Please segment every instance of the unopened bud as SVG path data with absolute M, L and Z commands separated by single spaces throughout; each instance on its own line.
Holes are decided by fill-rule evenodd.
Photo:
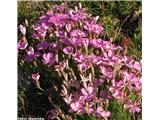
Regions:
M 75 6 L 75 10 L 77 13 L 78 9 L 77 6 Z
M 28 28 L 28 21 L 29 20 L 25 19 L 25 24 Z
M 80 9 L 82 9 L 82 5 L 79 1 L 79 5 L 78 3 Z
M 96 22 L 99 18 L 99 16 L 96 16 Z

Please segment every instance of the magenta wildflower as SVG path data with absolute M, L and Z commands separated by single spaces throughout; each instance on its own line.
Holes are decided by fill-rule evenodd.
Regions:
M 77 51 L 76 53 L 72 55 L 75 61 L 80 62 L 84 62 L 86 60 L 83 54 L 81 53 L 79 52 L 81 51 Z
M 92 32 L 98 34 L 103 33 L 103 27 L 101 25 L 97 24 L 95 24 L 91 21 L 85 21 L 84 29 L 89 30 L 87 31 Z
M 100 69 L 103 75 L 107 77 L 108 79 L 112 79 L 113 77 L 113 72 L 112 68 L 108 67 L 107 68 L 103 66 L 100 66 Z
M 63 51 L 64 53 L 69 55 L 73 54 L 73 48 L 71 47 L 67 47 L 63 49 Z
M 48 22 L 53 23 L 57 26 L 62 27 L 64 25 L 63 22 L 64 21 L 68 19 L 69 19 L 69 15 L 65 14 L 55 14 L 49 18 Z
M 109 111 L 105 112 L 102 107 L 97 107 L 96 114 L 100 116 L 101 118 L 102 116 L 105 120 L 109 120 L 106 118 L 110 117 L 111 113 Z
M 105 81 L 104 79 L 100 78 L 101 79 L 97 79 L 96 78 L 95 83 L 97 86 L 101 86 Z
M 75 37 L 80 38 L 88 36 L 85 34 L 87 33 L 85 33 L 79 29 L 75 29 L 77 30 L 72 30 L 70 33 L 70 35 L 71 37 Z
M 133 103 L 130 99 L 127 104 L 124 105 L 125 110 L 126 109 L 129 109 L 130 112 L 133 113 L 137 112 L 138 114 L 141 110 L 141 109 L 137 103 Z
M 29 47 L 29 49 L 27 51 L 26 61 L 29 62 L 33 61 L 35 58 L 40 56 L 40 54 L 39 53 L 35 53 L 34 49 L 32 48 L 34 47 Z
M 63 71 L 67 66 L 68 68 L 68 64 L 67 61 L 63 61 L 61 62 L 57 65 L 55 65 L 55 71 Z
M 28 55 L 34 55 L 35 53 L 33 47 L 29 47 L 29 50 L 27 52 Z
M 99 65 L 103 62 L 101 57 L 97 56 L 93 54 L 92 54 L 88 56 L 91 61 L 92 61 L 94 65 Z
M 120 101 L 123 101 L 125 99 L 126 95 L 126 93 L 118 90 L 117 89 L 115 90 L 114 91 L 112 95 L 113 97 Z
M 77 65 L 79 70 L 82 72 L 87 71 L 85 70 L 89 69 L 89 67 L 88 63 L 81 63 L 83 64 L 79 64 Z
M 88 13 L 86 13 L 85 9 L 82 9 L 77 11 L 71 10 L 68 11 L 68 12 L 70 16 L 70 19 L 75 22 L 78 22 L 85 19 L 87 17 Z
M 93 39 L 90 41 L 90 45 L 95 48 L 103 48 L 107 49 L 108 48 L 109 50 L 110 46 L 110 43 L 107 41 L 105 41 L 101 39 Z
M 36 74 L 32 74 L 32 79 L 35 80 L 39 80 L 40 77 L 39 73 L 34 73 Z
M 95 96 L 94 88 L 90 86 L 86 88 L 82 88 L 81 90 L 82 94 L 82 96 L 81 96 L 83 100 L 90 101 L 91 101 L 91 98 L 92 100 Z
M 44 64 L 46 64 L 51 65 L 55 63 L 55 55 L 53 53 L 49 52 L 50 53 L 44 53 L 43 56 L 43 60 Z
M 136 70 L 141 71 L 142 68 L 140 63 L 139 62 L 135 62 L 133 66 Z
M 18 42 L 17 48 L 22 50 L 26 49 L 26 48 L 28 44 L 27 39 L 25 37 L 21 37 L 23 38 Z
M 70 108 L 69 112 L 78 112 L 76 113 L 80 114 L 85 112 L 85 109 L 83 105 L 78 101 L 74 103 L 72 103 L 70 104 L 71 110 Z
M 37 49 L 39 50 L 43 50 L 48 48 L 49 47 L 49 43 L 45 41 L 43 42 L 42 42 L 37 45 Z
M 24 37 L 26 34 L 26 28 L 22 25 L 20 25 L 19 28 L 20 30 Z
M 94 89 L 93 87 L 88 87 L 87 89 L 83 88 L 81 90 L 82 94 L 88 96 L 88 95 L 93 93 Z

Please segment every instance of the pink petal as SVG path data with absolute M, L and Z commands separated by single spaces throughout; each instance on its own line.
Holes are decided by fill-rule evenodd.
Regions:
M 93 93 L 94 89 L 93 87 L 88 87 L 88 90 L 89 94 Z
M 71 103 L 70 106 L 73 110 L 73 111 L 77 111 L 76 105 L 73 103 Z
M 142 68 L 140 63 L 139 62 L 135 62 L 134 64 L 134 68 L 139 71 L 141 71 Z
M 102 110 L 103 111 L 102 107 L 97 107 L 96 113 L 101 114 Z
M 39 80 L 40 77 L 39 73 L 34 73 L 36 74 L 32 74 L 32 79 L 35 80 Z
M 26 34 L 26 28 L 22 25 L 20 25 L 19 28 L 21 32 L 25 37 Z
M 33 47 L 29 47 L 29 50 L 27 52 L 28 55 L 34 55 L 35 53 Z
M 88 95 L 87 91 L 83 88 L 82 87 L 81 91 L 83 95 Z

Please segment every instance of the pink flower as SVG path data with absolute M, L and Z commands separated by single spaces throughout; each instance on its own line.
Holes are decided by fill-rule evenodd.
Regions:
M 68 64 L 67 61 L 62 61 L 64 62 L 61 62 L 57 65 L 55 65 L 55 70 L 58 71 L 63 71 L 67 66 L 68 68 Z
M 125 110 L 126 109 L 130 109 L 128 110 L 132 113 L 136 113 L 135 112 L 139 113 L 141 110 L 138 104 L 137 103 L 133 103 L 130 99 L 127 104 L 124 105 Z
M 70 33 L 70 36 L 72 37 L 83 38 L 81 37 L 86 37 L 86 33 L 85 33 L 79 29 L 74 29 L 76 30 L 72 30 Z
M 111 57 L 114 55 L 112 50 L 109 50 L 108 52 L 108 56 Z
M 82 44 L 82 38 L 76 38 L 72 37 L 74 38 L 69 39 L 70 42 L 73 47 L 75 47 L 82 46 L 83 42 Z
M 71 47 L 67 47 L 63 49 L 63 52 L 66 54 L 71 55 L 73 52 L 73 48 Z
M 80 107 L 81 106 L 79 102 L 74 102 L 76 103 L 71 103 L 70 106 L 73 111 L 78 111 Z
M 90 45 L 95 48 L 108 48 L 106 47 L 110 48 L 110 43 L 107 41 L 105 41 L 101 39 L 93 39 L 91 40 L 90 41 Z
M 101 25 L 93 23 L 95 21 L 85 21 L 84 29 L 90 31 L 88 32 L 92 32 L 98 34 L 103 33 L 103 27 Z
M 101 114 L 102 110 L 103 111 L 102 107 L 97 107 L 96 112 L 96 113 Z
M 133 78 L 128 81 L 129 85 L 128 87 L 132 88 L 132 90 L 141 90 L 142 88 L 142 84 L 141 79 L 134 76 Z
M 85 47 L 88 47 L 89 43 L 89 39 L 87 38 L 82 38 L 80 39 Z
M 93 28 L 93 32 L 98 34 L 103 32 L 103 27 L 102 26 L 97 24 L 98 25 L 94 25 Z
M 85 111 L 85 110 L 84 106 L 81 105 L 79 101 L 78 101 L 74 103 L 72 103 L 70 104 L 71 110 L 70 108 L 69 112 L 77 112 L 79 114 L 80 113 L 84 113 Z
M 87 109 L 87 113 L 90 114 L 94 113 L 94 109 L 90 107 Z
M 26 61 L 30 62 L 34 60 L 35 58 L 40 56 L 40 54 L 39 53 L 35 53 L 34 49 L 32 48 L 34 47 L 29 47 L 29 49 L 27 51 Z
M 125 87 L 125 81 L 121 80 L 119 81 L 118 82 L 116 86 L 117 89 L 121 89 Z
M 38 36 L 40 36 L 42 38 L 46 36 L 47 31 L 45 30 L 39 30 L 38 32 Z
M 55 14 L 53 15 L 49 18 L 48 22 L 53 23 L 57 26 L 62 27 L 63 25 L 63 21 L 67 20 L 69 17 L 69 15 L 65 14 Z
M 100 69 L 103 75 L 107 77 L 107 78 L 111 80 L 113 77 L 113 72 L 112 68 L 107 67 L 107 68 L 103 66 L 100 66 Z
M 22 50 L 26 49 L 26 48 L 28 44 L 27 39 L 25 37 L 21 37 L 23 38 L 18 42 L 17 48 Z
M 123 101 L 125 99 L 126 95 L 126 93 L 118 90 L 115 90 L 112 95 L 112 96 L 118 100 Z
M 141 71 L 142 69 L 142 67 L 140 63 L 139 62 L 135 62 L 133 66 L 136 70 Z
M 94 65 L 100 65 L 102 62 L 102 58 L 99 56 L 97 56 L 93 54 L 89 55 L 88 57 L 91 61 L 91 63 L 92 61 Z
M 111 114 L 111 112 L 107 111 L 108 112 L 103 111 L 102 113 L 101 111 L 101 116 L 104 117 L 105 120 L 108 120 L 108 116 L 109 118 Z
M 40 77 L 39 73 L 34 73 L 36 74 L 32 74 L 32 79 L 35 80 L 39 80 Z
M 91 98 L 92 100 L 95 96 L 94 88 L 90 86 L 86 88 L 87 89 L 83 88 L 81 89 L 82 97 L 81 95 L 82 100 L 91 101 Z
M 93 93 L 94 89 L 93 87 L 87 87 L 87 89 L 83 88 L 81 90 L 82 94 L 87 96 Z
M 81 63 L 83 64 L 78 64 L 77 66 L 80 71 L 83 72 L 87 70 L 88 68 L 89 70 L 89 66 L 88 63 Z
M 40 35 L 36 33 L 33 33 L 32 36 L 32 38 L 36 39 L 40 39 Z
M 109 111 L 105 112 L 102 107 L 97 107 L 96 113 L 97 115 L 102 117 L 106 120 L 109 120 L 106 118 L 110 117 L 111 113 Z
M 26 28 L 22 25 L 20 25 L 19 28 L 21 32 L 25 37 L 26 34 Z
M 48 23 L 42 22 L 44 20 L 41 20 L 38 24 L 34 25 L 33 24 L 33 28 L 36 32 L 32 34 L 32 37 L 35 39 L 37 39 L 45 37 L 48 29 L 49 29 L 49 27 Z M 46 20 L 46 18 L 43 19 Z
M 100 86 L 106 81 L 102 78 L 97 79 L 95 81 L 95 85 L 98 86 Z
M 68 12 L 69 16 L 70 14 L 70 19 L 74 22 L 78 22 L 85 19 L 88 15 L 84 9 L 78 10 L 75 11 L 70 9 Z
M 45 41 L 44 42 L 38 43 L 37 48 L 39 50 L 43 50 L 48 48 L 49 47 L 49 43 Z
M 72 55 L 74 60 L 78 62 L 85 62 L 86 60 L 83 54 L 79 51 L 76 52 L 76 53 Z
M 50 53 L 44 53 L 43 56 L 43 60 L 44 64 L 46 64 L 51 65 L 55 63 L 55 55 L 53 53 L 49 52 Z
M 35 53 L 33 47 L 29 47 L 29 51 L 28 49 L 27 53 L 29 56 L 31 55 L 34 55 Z
M 127 66 L 131 67 L 132 63 L 133 65 L 134 59 L 133 58 L 128 56 L 124 56 L 123 60 L 121 61 L 124 61 Z
M 115 56 L 111 55 L 113 61 L 117 63 L 121 63 L 122 62 L 121 59 L 117 56 Z M 108 52 L 108 54 L 109 54 L 109 53 Z
M 50 27 L 46 24 L 48 23 L 42 22 L 41 25 L 41 29 L 46 30 Z
M 59 30 L 57 30 L 54 32 L 55 36 L 60 37 L 64 35 L 64 32 Z

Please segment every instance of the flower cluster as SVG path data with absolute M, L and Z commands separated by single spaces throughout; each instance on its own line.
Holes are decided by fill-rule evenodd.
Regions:
M 52 10 L 47 12 L 46 14 L 40 17 L 36 24 L 32 26 L 34 32 L 32 37 L 38 41 L 34 46 L 29 46 L 25 37 L 26 32 L 26 28 L 22 25 L 20 25 L 20 30 L 23 36 L 21 40 L 19 40 L 18 45 L 18 49 L 22 50 L 26 49 L 26 55 L 25 59 L 27 62 L 38 61 L 49 69 L 54 69 L 59 77 L 63 80 L 61 95 L 68 106 L 70 113 L 74 112 L 78 114 L 78 115 L 85 114 L 93 115 L 107 120 L 111 116 L 112 112 L 108 108 L 111 100 L 116 100 L 120 104 L 124 106 L 124 109 L 128 110 L 132 113 L 141 112 L 141 100 L 142 82 L 141 75 L 142 69 L 141 62 L 137 61 L 131 56 L 127 56 L 124 52 L 123 47 L 116 45 L 111 42 L 107 40 L 102 39 L 101 35 L 102 36 L 106 34 L 102 25 L 98 24 L 97 21 L 99 17 L 98 16 L 94 17 L 88 13 L 86 9 L 80 4 L 73 9 L 70 8 L 65 4 L 54 6 Z M 33 80 L 38 80 L 41 76 L 37 73 L 32 75 Z M 135 98 L 131 99 L 134 94 Z M 76 89 L 73 92 L 72 88 Z

